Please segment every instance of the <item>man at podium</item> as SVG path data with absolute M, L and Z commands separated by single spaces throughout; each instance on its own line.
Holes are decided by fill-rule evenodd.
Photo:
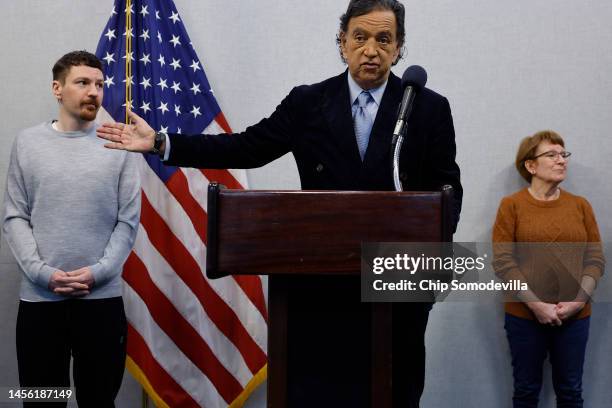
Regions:
M 98 136 L 109 141 L 105 147 L 138 152 L 157 152 L 166 165 L 205 168 L 252 168 L 262 166 L 290 152 L 295 156 L 303 190 L 362 190 L 377 191 L 394 190 L 391 166 L 390 144 L 403 91 L 400 79 L 390 70 L 401 59 L 405 39 L 404 6 L 397 0 L 350 0 L 346 13 L 341 16 L 339 32 L 336 39 L 342 60 L 349 68 L 339 75 L 315 84 L 295 87 L 270 116 L 240 133 L 229 135 L 182 135 L 157 132 L 135 113 L 129 113 L 132 124 L 109 123 L 98 128 Z M 424 87 L 416 96 L 406 137 L 402 149 L 399 176 L 405 191 L 438 190 L 447 183 L 454 188 L 453 213 L 453 230 L 458 222 L 462 197 L 459 168 L 455 160 L 456 150 L 453 122 L 448 99 Z M 289 390 L 306 406 L 363 406 L 368 404 L 367 383 L 344 374 L 363 371 L 341 352 L 354 348 L 356 353 L 370 340 L 343 342 L 331 336 L 311 340 L 309 350 L 317 350 L 316 357 L 336 359 L 343 370 L 325 373 L 318 372 L 316 367 L 304 370 L 304 386 Z M 406 352 L 394 354 L 394 398 L 394 406 L 417 407 L 424 387 L 425 348 L 424 336 L 431 304 L 418 303 L 396 304 L 394 311 L 394 342 Z M 330 319 L 319 326 L 320 330 L 338 330 L 338 320 Z M 336 396 L 308 396 L 309 387 L 326 390 Z M 338 310 L 331 290 L 328 301 L 323 308 L 333 314 Z M 353 311 L 351 319 L 360 322 L 359 311 Z M 316 356 L 306 353 L 302 357 L 305 363 Z M 367 305 L 360 304 L 352 309 L 366 309 Z M 358 304 L 359 288 L 357 284 L 355 299 Z M 312 297 L 303 301 L 312 303 Z

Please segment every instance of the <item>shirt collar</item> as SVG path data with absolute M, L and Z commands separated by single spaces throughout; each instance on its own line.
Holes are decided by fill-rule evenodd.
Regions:
M 359 86 L 353 78 L 349 71 L 348 74 L 348 82 L 350 97 L 351 107 L 355 101 L 358 97 L 364 90 Z M 372 96 L 377 106 L 380 106 L 381 101 L 388 82 L 387 79 L 380 87 L 373 89 L 367 90 Z

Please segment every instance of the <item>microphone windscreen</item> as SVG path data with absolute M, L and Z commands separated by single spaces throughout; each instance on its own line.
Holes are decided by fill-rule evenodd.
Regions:
M 402 89 L 404 89 L 408 86 L 412 86 L 420 90 L 424 87 L 427 81 L 427 74 L 424 68 L 418 65 L 412 65 L 406 69 L 402 77 Z

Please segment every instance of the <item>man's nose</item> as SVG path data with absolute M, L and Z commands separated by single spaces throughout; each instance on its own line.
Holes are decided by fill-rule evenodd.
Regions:
M 365 45 L 364 52 L 365 55 L 369 57 L 375 57 L 378 53 L 376 41 L 374 39 L 370 39 Z
M 95 84 L 91 84 L 88 88 L 88 95 L 95 96 L 97 96 L 100 91 L 98 85 L 94 83 Z

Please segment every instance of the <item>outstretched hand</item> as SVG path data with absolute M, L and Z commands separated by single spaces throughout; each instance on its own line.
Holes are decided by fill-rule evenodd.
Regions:
M 98 127 L 96 132 L 98 137 L 110 141 L 103 146 L 108 148 L 136 152 L 148 152 L 153 149 L 155 137 L 155 131 L 151 128 L 147 122 L 132 111 L 128 111 L 128 116 L 130 120 L 131 124 L 115 123 L 105 123 Z

